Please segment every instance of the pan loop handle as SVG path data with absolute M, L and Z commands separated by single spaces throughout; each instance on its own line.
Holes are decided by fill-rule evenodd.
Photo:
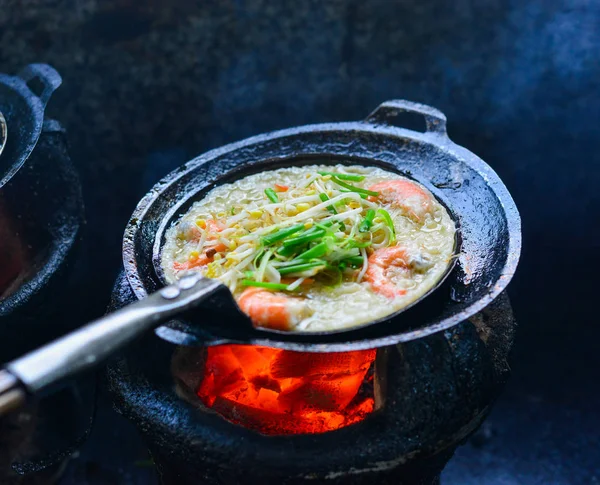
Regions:
M 30 64 L 20 71 L 18 75 L 21 79 L 23 79 L 29 88 L 40 100 L 45 108 L 45 106 L 53 93 L 62 83 L 62 79 L 59 73 L 53 68 L 46 64 Z
M 405 100 L 398 99 L 386 101 L 379 105 L 364 121 L 374 124 L 379 124 L 394 125 L 393 120 L 398 114 L 403 112 L 421 114 L 425 119 L 427 133 L 434 133 L 442 136 L 447 137 L 446 124 L 446 116 L 440 111 L 430 106 Z

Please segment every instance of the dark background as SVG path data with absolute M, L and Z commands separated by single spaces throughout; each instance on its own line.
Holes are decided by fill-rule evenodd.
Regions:
M 306 123 L 362 119 L 384 99 L 403 98 L 433 105 L 447 114 L 450 138 L 486 159 L 505 182 L 521 211 L 524 243 L 521 264 L 509 291 L 520 326 L 513 358 L 513 379 L 481 433 L 458 453 L 445 472 L 446 484 L 600 484 L 600 375 L 597 271 L 600 267 L 600 2 L 556 0 L 468 1 L 305 0 L 296 2 L 249 0 L 192 1 L 180 0 L 28 0 L 0 0 L 0 71 L 11 73 L 31 62 L 49 62 L 63 75 L 64 83 L 49 105 L 49 115 L 60 120 L 68 130 L 72 156 L 82 176 L 87 210 L 87 254 L 91 267 L 84 300 L 86 319 L 101 315 L 107 303 L 112 283 L 119 269 L 122 231 L 138 200 L 162 175 L 203 151 L 253 134 Z M 143 449 L 125 421 L 112 414 L 103 397 L 97 427 L 63 483 L 149 483 L 151 473 L 138 462 Z

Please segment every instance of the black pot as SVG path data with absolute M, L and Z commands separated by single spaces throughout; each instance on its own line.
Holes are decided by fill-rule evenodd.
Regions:
M 216 185 L 263 170 L 300 163 L 355 163 L 378 166 L 410 176 L 424 185 L 450 210 L 458 224 L 461 238 L 461 252 L 456 266 L 442 287 L 411 309 L 372 325 L 341 332 L 315 333 L 290 333 L 234 325 L 234 317 L 225 325 L 229 301 L 216 296 L 198 312 L 202 319 L 178 320 L 156 330 L 161 337 L 173 343 L 185 345 L 209 345 L 240 342 L 305 351 L 341 351 L 379 347 L 412 340 L 450 328 L 480 311 L 505 289 L 516 269 L 521 247 L 520 219 L 512 198 L 498 177 L 488 165 L 469 151 L 453 143 L 447 136 L 445 115 L 433 108 L 401 100 L 381 104 L 365 121 L 304 126 L 258 136 L 211 151 L 189 162 L 160 181 L 139 203 L 125 231 L 123 250 L 125 273 L 135 296 L 141 299 L 163 286 L 158 270 L 160 251 L 166 229 L 197 200 Z M 396 127 L 391 124 L 399 112 L 413 112 L 425 117 L 427 128 L 425 134 Z
M 70 328 L 61 320 L 52 320 L 52 312 L 56 310 L 67 285 L 68 267 L 73 266 L 84 220 L 84 212 L 80 180 L 70 159 L 64 131 L 56 121 L 44 121 L 44 108 L 52 93 L 61 84 L 61 77 L 50 66 L 35 64 L 24 69 L 19 77 L 0 75 L 0 109 L 6 118 L 9 133 L 6 148 L 0 156 L 0 215 L 1 223 L 0 258 L 0 337 L 11 345 L 0 345 L 0 360 L 5 361 L 48 340 Z
M 49 66 L 36 64 L 27 67 L 17 77 L 0 74 L 0 109 L 6 118 L 8 130 L 8 142 L 0 157 L 0 362 L 5 362 L 44 344 L 84 321 L 80 314 L 81 286 L 76 284 L 83 269 L 78 257 L 82 242 L 81 234 L 84 223 L 84 207 L 79 177 L 70 158 L 65 132 L 57 121 L 44 120 L 44 109 L 52 93 L 61 83 L 60 75 Z M 47 476 L 56 475 L 56 469 L 77 448 L 89 433 L 95 400 L 95 380 L 87 377 L 65 387 L 55 394 L 31 403 L 24 409 L 0 420 L 0 483 L 33 483 L 35 479 L 21 475 L 44 470 L 44 483 L 52 483 Z

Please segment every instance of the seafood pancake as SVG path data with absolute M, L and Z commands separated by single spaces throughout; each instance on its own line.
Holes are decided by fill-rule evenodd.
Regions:
M 376 167 L 314 165 L 265 171 L 212 189 L 168 230 L 162 252 L 162 266 L 168 282 L 173 282 L 187 272 L 194 271 L 219 280 L 229 287 L 242 310 L 249 315 L 255 325 L 289 331 L 329 331 L 352 327 L 387 316 L 410 304 L 427 292 L 440 280 L 454 255 L 456 228 L 446 209 L 421 185 L 405 177 Z

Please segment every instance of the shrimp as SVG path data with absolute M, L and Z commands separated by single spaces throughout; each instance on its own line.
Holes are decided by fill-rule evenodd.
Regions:
M 368 261 L 368 268 L 364 277 L 365 281 L 369 282 L 373 290 L 389 298 L 393 298 L 405 295 L 407 290 L 398 287 L 392 282 L 388 273 L 393 270 L 398 271 L 409 271 L 409 257 L 406 249 L 400 246 L 392 246 L 386 248 L 378 249 L 369 256 Z
M 217 241 L 216 244 L 210 246 L 201 254 L 194 258 L 191 258 L 187 261 L 182 263 L 178 262 L 173 262 L 173 268 L 177 271 L 187 270 L 198 267 L 204 266 L 213 261 L 216 253 L 225 251 L 227 248 L 225 244 Z M 216 241 L 218 237 L 215 233 L 222 231 L 222 227 L 214 220 L 209 220 L 206 222 L 207 240 L 210 241 Z M 194 227 L 193 239 L 199 239 L 201 236 L 200 230 L 196 227 Z M 186 229 L 189 234 L 191 229 Z
M 210 231 L 219 232 L 223 230 L 223 228 L 218 221 L 214 220 L 215 219 L 211 219 L 207 221 L 206 222 L 206 229 Z
M 208 250 L 196 258 L 192 258 L 182 263 L 180 262 L 174 262 L 173 267 L 176 271 L 180 271 L 187 270 L 199 267 L 205 266 L 213 261 L 216 251 L 212 252 L 209 248 Z
M 368 189 L 380 193 L 377 197 L 368 197 L 372 201 L 378 200 L 399 208 L 412 220 L 419 223 L 423 221 L 427 213 L 431 213 L 434 207 L 432 196 L 424 189 L 417 184 L 407 180 L 390 180 L 376 183 Z
M 290 330 L 301 321 L 312 313 L 305 302 L 301 299 L 287 296 L 256 287 L 248 287 L 240 296 L 237 301 L 240 309 L 250 317 L 254 325 L 256 326 L 280 330 Z

